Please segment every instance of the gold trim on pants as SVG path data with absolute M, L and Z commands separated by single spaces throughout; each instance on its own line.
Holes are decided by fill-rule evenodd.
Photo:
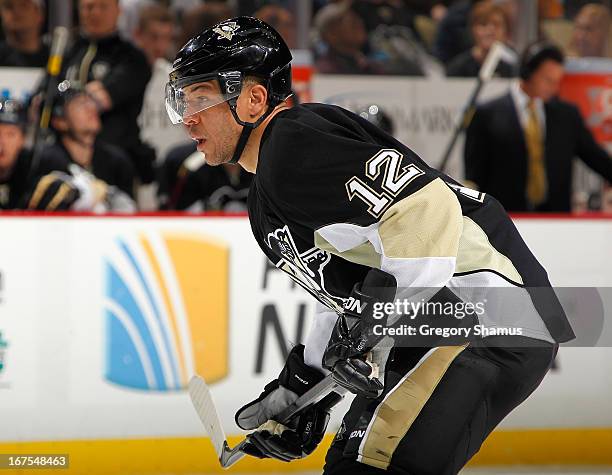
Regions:
M 459 346 L 445 346 L 434 348 L 428 351 L 415 367 L 387 394 L 375 411 L 359 448 L 358 461 L 374 467 L 387 470 L 394 452 L 440 381 L 453 361 L 468 345 Z

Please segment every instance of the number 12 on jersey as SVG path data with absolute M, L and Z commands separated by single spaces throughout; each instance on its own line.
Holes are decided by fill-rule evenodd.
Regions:
M 365 175 L 372 181 L 376 180 L 383 171 L 382 192 L 378 192 L 358 177 L 354 176 L 346 183 L 346 189 L 350 200 L 357 197 L 368 205 L 368 213 L 378 218 L 392 202 L 393 198 L 399 194 L 410 182 L 419 176 L 425 173 L 412 163 L 405 166 L 400 165 L 404 156 L 395 149 L 383 149 L 365 163 Z

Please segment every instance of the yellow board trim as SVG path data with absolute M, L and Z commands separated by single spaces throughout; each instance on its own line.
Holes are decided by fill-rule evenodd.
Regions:
M 0 443 L 0 453 L 30 454 L 39 453 L 67 453 L 70 457 L 70 468 L 66 470 L 2 470 L 2 475 L 43 475 L 47 473 L 57 475 L 106 475 L 191 474 L 245 472 L 257 473 L 315 471 L 322 471 L 326 451 L 334 436 L 328 434 L 319 448 L 310 456 L 300 461 L 288 463 L 245 457 L 228 471 L 223 471 L 219 466 L 211 444 L 206 438 L 135 439 L 121 440 L 95 440 Z M 526 465 L 551 465 L 612 466 L 612 428 L 600 428 L 499 430 L 492 433 L 469 465 L 470 467 Z M 234 446 L 242 437 L 229 437 L 230 446 Z

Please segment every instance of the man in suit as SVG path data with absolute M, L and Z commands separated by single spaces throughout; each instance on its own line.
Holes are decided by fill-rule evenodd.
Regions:
M 574 105 L 556 98 L 564 72 L 563 55 L 557 47 L 547 43 L 537 43 L 528 47 L 521 60 L 520 79 L 505 95 L 485 103 L 478 107 L 467 131 L 464 155 L 466 180 L 481 191 L 493 194 L 508 211 L 568 212 L 571 208 L 572 160 L 577 156 L 596 172 L 606 179 L 612 182 L 612 161 L 608 153 L 596 143 L 579 112 Z

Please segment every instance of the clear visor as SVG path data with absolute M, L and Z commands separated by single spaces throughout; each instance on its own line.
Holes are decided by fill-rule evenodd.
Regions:
M 239 96 L 240 91 L 224 94 L 220 93 L 218 89 L 218 83 L 215 79 L 210 81 L 200 82 L 182 87 L 175 86 L 170 83 L 166 83 L 165 98 L 165 103 L 167 112 L 170 119 L 173 124 L 178 124 L 183 122 L 188 117 Z

